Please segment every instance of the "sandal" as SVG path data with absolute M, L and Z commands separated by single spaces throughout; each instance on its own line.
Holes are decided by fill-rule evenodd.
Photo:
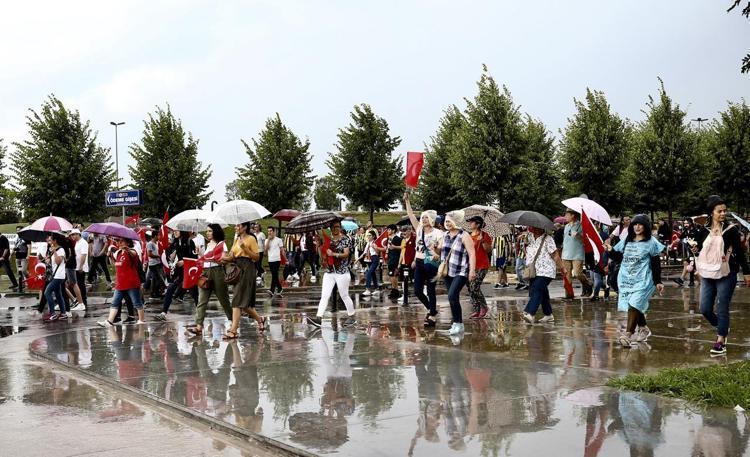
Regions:
M 192 335 L 199 336 L 203 334 L 202 328 L 200 328 L 196 326 L 188 326 L 190 327 L 186 327 L 186 332 Z
M 265 331 L 268 318 L 265 316 L 264 315 L 261 319 L 261 321 L 258 325 L 258 331 L 263 332 L 261 331 Z
M 222 338 L 224 341 L 236 339 L 238 338 L 238 333 L 230 330 L 226 330 L 226 331 L 222 337 Z

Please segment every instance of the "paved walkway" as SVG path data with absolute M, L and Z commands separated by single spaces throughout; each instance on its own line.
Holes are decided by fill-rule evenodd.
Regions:
M 105 329 L 92 326 L 104 309 L 71 323 L 53 323 L 30 344 L 31 351 L 69 368 L 92 375 L 97 381 L 120 386 L 183 411 L 194 412 L 203 424 L 229 424 L 226 430 L 290 447 L 305 453 L 349 455 L 531 455 L 747 455 L 750 432 L 744 415 L 721 409 L 698 411 L 682 402 L 648 395 L 615 391 L 602 387 L 609 377 L 673 366 L 720 364 L 747 358 L 750 353 L 750 319 L 744 316 L 750 302 L 750 289 L 737 289 L 732 315 L 732 336 L 727 357 L 713 359 L 707 356 L 714 334 L 698 314 L 696 290 L 668 288 L 666 297 L 654 299 L 648 318 L 654 334 L 648 343 L 627 351 L 616 344 L 619 323 L 615 302 L 554 301 L 556 324 L 530 326 L 521 322 L 520 313 L 525 302 L 523 292 L 488 290 L 493 308 L 492 318 L 467 324 L 465 338 L 453 341 L 446 333 L 450 325 L 448 306 L 441 300 L 441 320 L 437 330 L 425 331 L 421 324 L 424 314 L 422 306 L 396 307 L 387 302 L 358 300 L 357 329 L 340 328 L 338 319 L 325 320 L 321 331 L 305 326 L 301 314 L 317 307 L 314 298 L 296 297 L 264 302 L 260 307 L 271 316 L 270 330 L 261 335 L 249 322 L 243 322 L 239 341 L 220 341 L 226 322 L 214 310 L 204 338 L 190 338 L 183 328 L 189 322 L 189 306 L 170 316 L 170 322 Z M 24 310 L 13 309 L 0 321 L 8 332 L 43 326 Z M 4 299 L 0 306 L 31 306 L 30 299 Z M 553 295 L 561 295 L 559 284 L 555 284 Z

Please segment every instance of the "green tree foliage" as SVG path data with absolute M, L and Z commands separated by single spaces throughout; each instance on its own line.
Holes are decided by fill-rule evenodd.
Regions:
M 634 209 L 644 211 L 667 210 L 671 221 L 672 211 L 678 208 L 685 197 L 694 185 L 694 178 L 703 169 L 695 135 L 689 128 L 685 121 L 686 113 L 668 95 L 660 78 L 659 96 L 656 100 L 650 96 L 647 104 L 646 119 L 638 124 L 633 136 L 632 147 L 626 172 L 626 189 L 633 198 Z
M 237 180 L 241 198 L 249 199 L 260 203 L 273 213 L 284 208 L 297 208 L 301 206 L 306 194 L 313 182 L 311 171 L 311 156 L 309 150 L 310 144 L 308 140 L 303 143 L 292 131 L 283 124 L 278 113 L 266 121 L 265 128 L 260 132 L 258 140 L 252 139 L 252 146 L 243 141 L 250 162 L 243 167 L 237 169 L 238 175 Z
M 456 153 L 456 141 L 458 133 L 465 123 L 463 115 L 455 105 L 446 109 L 437 132 L 431 139 L 430 144 L 426 146 L 425 161 L 413 203 L 423 208 L 436 210 L 441 214 L 451 210 L 471 205 L 471 201 L 463 198 L 451 179 L 450 157 Z
M 18 209 L 18 203 L 16 199 L 16 194 L 8 184 L 9 177 L 3 171 L 8 169 L 5 160 L 7 153 L 7 146 L 4 145 L 2 139 L 0 139 L 0 223 L 10 223 L 20 221 L 20 213 Z
M 130 175 L 136 188 L 144 189 L 144 204 L 140 207 L 141 213 L 149 215 L 161 215 L 168 206 L 172 215 L 184 210 L 201 207 L 207 202 L 212 192 L 208 191 L 208 179 L 212 176 L 211 165 L 204 166 L 198 159 L 198 140 L 194 139 L 191 133 L 184 130 L 180 120 L 174 117 L 168 104 L 166 110 L 157 107 L 155 113 L 150 113 L 144 125 L 142 144 L 133 143 L 130 147 L 130 151 L 135 161 L 135 166 L 129 167 Z
M 584 193 L 613 213 L 622 210 L 622 197 L 621 176 L 627 162 L 627 154 L 631 130 L 628 123 L 611 110 L 603 92 L 587 90 L 584 102 L 574 99 L 576 114 L 568 120 L 560 146 L 560 162 L 563 180 L 567 196 L 576 196 Z
M 556 161 L 556 150 L 553 137 L 542 122 L 527 116 L 524 126 L 524 142 L 526 150 L 516 160 L 510 170 L 511 176 L 509 181 L 516 184 L 506 192 L 505 205 L 501 209 L 507 212 L 519 209 L 531 210 L 550 215 L 557 213 L 560 208 L 562 186 Z
M 315 184 L 314 197 L 316 208 L 322 210 L 339 210 L 340 202 L 337 195 L 336 184 L 331 176 L 327 175 L 316 179 Z
M 228 201 L 236 200 L 241 198 L 239 191 L 238 181 L 235 179 L 226 184 L 225 189 L 225 199 Z
M 356 106 L 351 114 L 352 122 L 345 129 L 340 129 L 338 135 L 337 152 L 329 154 L 328 165 L 339 192 L 345 196 L 355 205 L 368 208 L 371 220 L 375 210 L 388 209 L 392 203 L 398 199 L 403 191 L 403 166 L 401 158 L 393 158 L 393 152 L 401 143 L 400 137 L 391 137 L 386 120 L 374 114 L 370 106 L 366 104 Z
M 51 213 L 72 220 L 89 220 L 103 212 L 105 191 L 109 189 L 114 178 L 109 151 L 97 144 L 96 134 L 91 131 L 88 121 L 82 121 L 78 112 L 69 110 L 54 95 L 50 95 L 38 112 L 31 109 L 27 119 L 30 139 L 20 143 L 13 143 L 16 149 L 12 154 L 11 168 L 18 184 L 18 199 L 25 211 L 27 219 L 31 220 Z
M 710 153 L 721 166 L 713 167 L 714 173 L 712 181 L 715 191 L 731 202 L 731 206 L 743 212 L 747 210 L 750 203 L 750 109 L 744 100 L 740 103 L 729 103 L 727 109 L 720 113 L 720 118 L 711 125 L 709 141 Z M 705 170 L 709 169 L 701 167 Z
M 499 202 L 501 208 L 507 208 L 510 203 L 506 197 L 515 185 L 508 179 L 512 176 L 511 169 L 526 152 L 523 122 L 519 109 L 514 103 L 509 91 L 505 86 L 501 90 L 484 65 L 482 75 L 478 83 L 478 93 L 473 101 L 466 100 L 467 104 L 464 115 L 465 121 L 458 133 L 455 144 L 455 153 L 449 156 L 451 171 L 451 182 L 457 188 L 462 199 L 475 204 L 488 204 L 494 201 Z
M 750 73 L 750 54 L 748 54 L 742 59 L 741 70 L 742 73 Z M 748 1 L 742 9 L 741 14 L 747 18 L 750 18 L 750 1 Z M 730 12 L 739 6 L 742 2 L 742 0 L 733 0 L 732 5 L 728 8 L 727 12 Z

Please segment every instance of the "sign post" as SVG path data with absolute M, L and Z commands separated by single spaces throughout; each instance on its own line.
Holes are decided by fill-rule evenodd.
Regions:
M 105 201 L 106 207 L 122 207 L 122 223 L 124 226 L 125 214 L 125 206 L 140 206 L 143 202 L 143 191 L 139 189 L 135 190 L 124 190 L 105 192 Z

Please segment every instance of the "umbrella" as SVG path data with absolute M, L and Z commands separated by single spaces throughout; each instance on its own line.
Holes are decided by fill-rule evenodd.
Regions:
M 72 224 L 64 218 L 53 216 L 49 216 L 38 219 L 28 226 L 19 231 L 19 236 L 26 241 L 35 242 L 39 242 L 46 241 L 47 236 L 52 233 L 66 232 L 73 229 Z
M 566 224 L 567 222 L 567 218 L 566 220 L 565 216 L 558 216 L 554 218 L 553 222 L 559 224 Z
M 95 223 L 86 228 L 85 231 L 91 233 L 115 237 L 128 239 L 136 241 L 140 241 L 139 235 L 132 229 L 115 222 L 107 222 L 103 223 Z
M 480 205 L 473 205 L 463 209 L 465 215 L 465 219 L 475 216 L 481 216 L 484 220 L 484 230 L 492 237 L 502 236 L 511 234 L 511 228 L 509 224 L 499 222 L 500 217 L 502 217 L 503 213 L 493 207 Z M 470 230 L 469 223 L 464 220 L 460 225 L 466 230 Z
M 335 212 L 327 210 L 316 210 L 301 214 L 293 219 L 286 227 L 287 233 L 301 233 L 329 227 L 332 222 L 342 219 L 341 215 Z
M 608 226 L 612 225 L 612 221 L 609 214 L 606 209 L 594 201 L 583 197 L 576 197 L 561 201 L 562 204 L 576 212 L 580 213 L 584 210 L 590 219 L 600 222 Z
M 528 226 L 550 230 L 554 230 L 554 226 L 553 222 L 543 215 L 537 212 L 520 210 L 508 213 L 499 218 L 498 222 L 507 223 L 513 225 L 521 225 Z
M 159 226 L 163 223 L 162 219 L 156 218 L 150 217 L 152 218 L 146 218 L 141 220 L 138 225 L 156 227 L 154 226 Z
M 210 211 L 199 209 L 192 209 L 181 212 L 169 219 L 166 226 L 174 230 L 197 232 L 206 230 L 210 219 L 212 223 L 218 224 L 224 228 L 228 225 Z
M 735 213 L 731 212 L 730 214 L 747 230 L 750 230 L 750 224 L 746 220 Z
M 288 222 L 298 216 L 301 212 L 297 210 L 291 209 L 282 209 L 273 214 L 272 218 L 276 219 L 280 222 L 284 221 Z
M 348 220 L 343 220 L 341 223 L 343 229 L 348 232 L 351 231 L 357 230 L 358 226 L 358 224 L 352 221 Z
M 247 200 L 235 200 L 219 204 L 213 214 L 217 218 L 215 222 L 223 222 L 227 224 L 238 224 L 257 220 L 261 219 L 270 214 L 266 208 L 255 202 Z M 214 223 L 213 219 L 208 222 Z

